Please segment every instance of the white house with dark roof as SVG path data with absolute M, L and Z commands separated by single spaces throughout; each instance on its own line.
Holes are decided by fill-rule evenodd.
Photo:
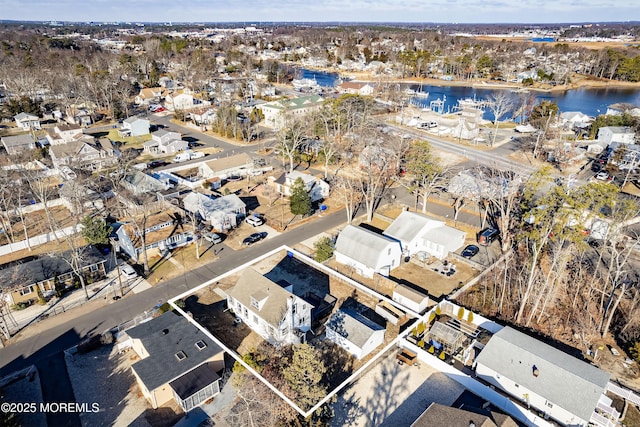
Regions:
M 588 426 L 594 415 L 597 408 L 611 408 L 612 400 L 605 395 L 610 377 L 610 374 L 540 341 L 506 326 L 492 336 L 475 360 L 475 370 L 477 377 L 491 384 L 564 425 L 573 426 Z M 594 425 L 604 425 L 599 422 Z
M 276 130 L 283 127 L 286 116 L 299 117 L 303 117 L 310 113 L 319 109 L 324 104 L 324 99 L 318 95 L 312 95 L 308 96 L 300 97 L 290 99 L 286 99 L 265 103 L 259 106 L 264 116 L 263 124 Z
M 16 124 L 20 129 L 25 130 L 40 130 L 41 128 L 40 122 L 38 116 L 31 114 L 22 112 L 13 117 L 16 123 Z
M 399 266 L 402 252 L 401 247 L 399 242 L 361 227 L 348 225 L 340 233 L 337 239 L 334 252 L 336 257 L 337 262 L 354 268 L 359 275 L 371 278 L 376 272 L 388 277 L 390 270 Z
M 238 221 L 246 216 L 246 205 L 236 194 L 231 194 L 215 198 L 196 192 L 192 192 L 183 198 L 183 205 L 186 211 L 196 213 L 205 221 L 211 224 L 212 228 L 218 231 L 227 231 L 237 227 Z
M 440 259 L 446 258 L 450 252 L 454 252 L 464 245 L 466 236 L 466 232 L 445 225 L 444 221 L 437 220 L 420 214 L 407 211 L 403 211 L 384 232 L 384 235 L 401 243 L 402 249 L 404 255 L 412 256 L 422 252 Z
M 243 269 L 240 277 L 234 286 L 227 291 L 227 304 L 242 321 L 271 344 L 293 344 L 303 342 L 305 333 L 311 329 L 311 311 L 313 306 L 308 302 L 293 293 L 293 285 L 289 285 L 285 288 L 264 276 L 252 268 Z
M 121 346 L 132 348 L 141 359 L 131 366 L 132 371 L 143 394 L 154 409 L 174 399 L 186 413 L 218 394 L 220 390 L 219 384 L 220 374 L 224 368 L 224 352 L 220 347 L 180 314 L 170 311 L 128 330 L 125 334 L 130 338 Z
M 9 155 L 15 155 L 20 153 L 24 151 L 35 149 L 35 143 L 34 139 L 31 134 L 21 134 L 23 135 L 5 136 L 0 138 L 2 144 Z
M 74 142 L 80 140 L 84 136 L 82 128 L 78 125 L 72 124 L 67 124 L 65 125 L 58 125 L 51 129 L 47 131 L 46 137 L 48 141 L 51 146 L 65 144 L 70 142 Z
M 332 341 L 359 359 L 363 358 L 384 342 L 385 328 L 354 310 L 350 308 L 342 308 L 333 313 L 325 324 L 326 330 L 326 338 Z

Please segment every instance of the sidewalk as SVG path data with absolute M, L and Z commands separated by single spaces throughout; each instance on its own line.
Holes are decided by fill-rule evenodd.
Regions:
M 10 315 L 14 319 L 8 318 L 7 321 L 11 334 L 14 335 L 26 327 L 43 319 L 57 315 L 90 302 L 96 301 L 101 299 L 107 303 L 112 303 L 114 297 L 120 297 L 120 289 L 118 279 L 118 269 L 113 269 L 108 273 L 106 278 L 102 280 L 86 286 L 89 299 L 87 302 L 84 290 L 80 288 L 67 293 L 61 298 L 52 297 L 45 305 L 40 305 L 36 303 L 22 310 L 11 310 Z M 138 293 L 143 291 L 152 287 L 146 279 L 138 277 L 129 283 L 124 278 L 122 281 L 122 291 L 125 297 L 132 293 Z

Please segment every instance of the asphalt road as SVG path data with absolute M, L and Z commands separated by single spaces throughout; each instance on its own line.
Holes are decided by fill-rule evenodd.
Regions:
M 183 275 L 167 281 L 142 293 L 136 294 L 51 328 L 44 333 L 19 341 L 0 350 L 0 377 L 33 364 L 39 364 L 44 360 L 76 344 L 88 334 L 101 333 L 119 324 L 134 318 L 139 314 L 229 270 L 250 261 L 271 250 L 284 245 L 292 245 L 346 222 L 345 211 L 337 211 L 316 221 L 309 223 L 240 251 L 234 251 L 226 246 L 219 254 L 219 260 L 192 271 L 186 271 Z M 42 375 L 47 375 L 46 370 Z

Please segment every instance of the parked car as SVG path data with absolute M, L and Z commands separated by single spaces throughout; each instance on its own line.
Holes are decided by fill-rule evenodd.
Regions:
M 597 180 L 606 181 L 611 181 L 613 180 L 613 176 L 611 176 L 608 172 L 603 170 L 603 171 L 598 172 L 595 176 L 596 181 Z
M 222 238 L 218 234 L 211 232 L 207 232 L 202 235 L 205 240 L 213 244 L 217 244 L 222 242 Z
M 125 263 L 120 266 L 120 270 L 122 275 L 126 280 L 134 279 L 139 276 L 138 275 L 131 265 Z
M 254 227 L 259 226 L 265 223 L 264 219 L 258 216 L 253 215 L 246 218 L 245 221 L 248 224 L 253 226 Z
M 165 166 L 168 164 L 166 161 L 156 160 L 154 160 L 148 163 L 148 165 L 149 168 L 154 168 L 158 167 Z
M 248 246 L 253 244 L 263 239 L 267 236 L 267 232 L 263 232 L 259 233 L 254 233 L 245 238 L 242 243 L 243 246 Z
M 475 245 L 469 245 L 464 248 L 464 249 L 461 254 L 462 257 L 469 259 L 476 255 L 479 251 L 479 247 Z
M 499 235 L 499 231 L 496 229 L 492 228 L 489 228 L 482 230 L 478 236 L 478 244 L 484 246 L 489 246 Z

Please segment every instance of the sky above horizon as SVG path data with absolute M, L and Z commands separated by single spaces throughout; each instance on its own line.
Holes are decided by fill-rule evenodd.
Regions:
M 241 22 L 246 21 L 275 22 L 409 22 L 448 23 L 550 23 L 624 21 L 640 20 L 640 7 L 637 0 L 540 0 L 536 2 L 515 0 L 434 0 L 430 2 L 415 0 L 285 0 L 276 1 L 258 0 L 182 0 L 58 0 L 54 2 L 50 0 L 0 0 L 0 19 L 41 21 L 150 22 Z

